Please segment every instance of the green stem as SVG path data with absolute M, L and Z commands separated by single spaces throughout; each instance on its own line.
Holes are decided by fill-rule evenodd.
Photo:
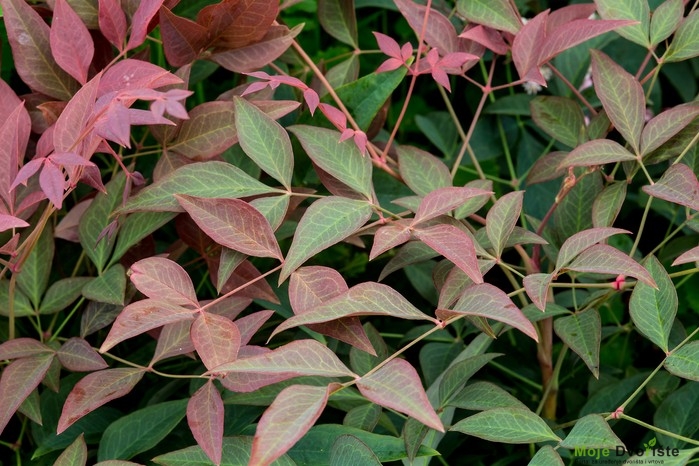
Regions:
M 488 364 L 494 367 L 504 373 L 522 382 L 539 391 L 543 389 L 542 385 L 532 381 L 521 375 L 500 364 L 496 362 L 491 360 Z
M 633 257 L 636 251 L 642 235 L 648 215 L 652 201 L 652 196 L 648 198 L 636 236 L 631 250 L 629 254 L 630 257 Z
M 641 426 L 645 428 L 669 437 L 695 445 L 699 445 L 699 440 L 694 439 L 686 437 L 679 435 L 667 430 L 663 429 L 657 427 L 635 418 L 624 414 L 620 414 L 617 418 L 626 420 Z
M 538 406 L 536 411 L 535 411 L 537 415 L 540 415 L 545 405 L 546 401 L 549 397 L 550 392 L 555 388 L 557 391 L 560 372 L 568 349 L 568 345 L 564 345 L 559 353 L 558 358 L 555 365 L 552 376 L 550 380 L 545 389 L 540 402 Z
M 65 326 L 81 306 L 86 299 L 82 296 L 80 299 L 71 310 L 69 313 L 56 330 L 52 334 L 49 341 L 54 341 L 58 337 Z
M 691 147 L 699 141 L 699 134 L 698 132 L 695 136 L 679 155 L 673 162 L 673 166 L 674 165 L 680 162 L 685 155 L 687 154 Z

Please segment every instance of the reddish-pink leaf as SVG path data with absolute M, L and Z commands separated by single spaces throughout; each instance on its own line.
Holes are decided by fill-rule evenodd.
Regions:
M 357 386 L 363 396 L 375 403 L 405 414 L 438 431 L 444 432 L 444 428 L 440 419 L 428 399 L 416 370 L 406 361 L 402 359 L 393 359 L 374 373 L 364 377 L 357 381 Z
M 524 191 L 516 191 L 507 194 L 498 199 L 488 213 L 486 217 L 486 233 L 492 245 L 497 257 L 499 258 L 505 246 L 507 241 L 511 235 L 520 216 L 523 201 Z
M 289 318 L 278 327 L 272 334 L 273 336 L 282 331 L 296 326 L 327 322 L 337 319 L 353 316 L 378 315 L 391 316 L 411 320 L 427 320 L 437 322 L 433 318 L 421 312 L 411 304 L 399 293 L 390 287 L 385 285 L 373 282 L 365 282 L 353 287 L 346 292 L 330 300 L 303 313 Z
M 241 336 L 236 324 L 227 318 L 219 315 L 201 312 L 192 324 L 191 331 L 191 338 L 197 352 L 208 370 L 221 365 L 235 360 L 240 346 Z
M 257 268 L 246 260 L 237 267 L 229 279 L 221 289 L 222 294 L 228 293 L 234 289 L 242 287 L 237 294 L 240 297 L 245 297 L 255 299 L 261 299 L 278 304 L 279 300 L 274 291 L 266 280 L 259 280 L 261 274 Z
M 509 50 L 509 45 L 504 40 L 499 31 L 489 27 L 481 25 L 476 25 L 473 27 L 468 28 L 458 36 L 461 38 L 470 40 L 482 45 L 487 48 L 500 55 L 505 55 Z
M 259 41 L 246 46 L 234 49 L 224 49 L 224 51 L 215 52 L 209 58 L 223 67 L 231 71 L 243 73 L 252 71 L 261 68 L 275 60 L 285 52 L 293 42 L 295 37 L 299 34 L 303 25 L 299 25 L 291 29 L 284 26 L 275 25 L 270 27 L 263 38 Z
M 0 232 L 2 232 L 10 229 L 28 227 L 29 223 L 21 219 L 14 216 L 0 213 Z
M 265 310 L 256 312 L 236 320 L 235 322 L 240 334 L 240 346 L 247 345 L 255 334 L 275 312 L 271 310 Z
M 531 81 L 546 87 L 546 81 L 539 71 L 540 56 L 545 39 L 545 34 L 546 22 L 549 10 L 545 10 L 526 23 L 515 36 L 512 47 L 512 54 L 514 63 L 519 75 L 522 80 Z
M 566 267 L 563 269 L 579 272 L 606 274 L 611 274 L 616 275 L 621 274 L 633 277 L 657 289 L 656 284 L 649 272 L 644 267 L 627 255 L 617 249 L 607 245 L 598 244 L 592 246 L 584 251 Z
M 156 65 L 144 61 L 133 59 L 126 59 L 116 63 L 105 71 L 101 80 L 98 91 L 98 96 L 102 96 L 111 92 L 117 92 L 134 89 L 156 89 L 161 87 L 182 84 L 182 80 L 174 74 Z
M 61 416 L 58 422 L 57 433 L 61 433 L 82 417 L 112 400 L 128 394 L 144 375 L 144 369 L 138 368 L 117 368 L 93 372 L 89 374 L 78 382 L 69 394 L 64 404 Z
M 0 379 L 0 399 L 2 399 L 2 403 L 0 403 L 0 434 L 2 432 L 15 412 L 23 402 L 39 384 L 46 374 L 54 358 L 53 354 L 37 354 L 35 355 L 21 358 L 14 361 L 3 369 Z
M 162 257 L 151 257 L 138 261 L 132 265 L 130 279 L 137 289 L 150 298 L 158 299 L 172 304 L 198 306 L 196 295 L 191 279 L 187 273 L 180 265 L 173 261 Z
M 39 175 L 39 182 L 41 189 L 57 210 L 61 209 L 63 198 L 65 182 L 65 176 L 62 170 L 52 163 L 45 163 Z
M 234 111 L 234 103 L 230 101 L 212 101 L 200 105 L 194 108 L 189 114 L 190 119 L 183 122 L 176 139 L 170 143 L 169 149 L 187 157 L 193 159 L 205 160 L 221 153 L 237 142 L 238 138 L 235 128 Z
M 31 338 L 17 338 L 15 339 L 6 341 L 0 345 L 0 360 L 9 360 L 44 354 L 52 354 L 56 352 L 46 345 L 35 339 Z
M 443 256 L 451 261 L 462 270 L 476 283 L 482 283 L 483 279 L 477 261 L 475 247 L 473 241 L 469 235 L 455 226 L 447 224 L 440 224 L 424 228 L 414 230 L 415 237 Z
M 53 134 L 53 143 L 57 152 L 80 152 L 82 139 L 89 119 L 92 115 L 98 90 L 101 80 L 100 75 L 97 75 L 78 91 L 74 97 L 70 100 L 56 122 Z
M 458 38 L 452 22 L 437 10 L 432 8 L 427 16 L 425 27 L 426 6 L 417 3 L 412 0 L 395 0 L 396 5 L 418 37 L 423 37 L 422 31 L 424 27 L 424 41 L 433 48 L 438 49 L 442 55 L 449 53 L 458 51 Z
M 391 37 L 382 33 L 377 32 L 373 32 L 373 36 L 374 35 L 380 50 L 386 55 L 399 60 L 402 61 L 401 52 L 401 48 L 399 44 Z
M 470 199 L 477 197 L 486 197 L 492 194 L 492 192 L 470 187 L 445 187 L 435 189 L 423 198 L 413 220 L 412 225 L 416 225 L 420 223 L 446 213 L 460 206 Z
M 151 366 L 164 359 L 171 357 L 193 352 L 195 349 L 190 337 L 191 319 L 179 321 L 164 325 L 161 330 L 158 339 L 157 345 L 153 356 L 150 365 Z
M 643 89 L 638 80 L 605 54 L 599 51 L 591 50 L 592 62 L 592 76 L 596 91 L 609 118 L 616 128 L 636 152 L 639 153 L 640 140 L 645 118 L 645 98 Z
M 262 465 L 269 465 L 291 448 L 317 421 L 326 405 L 330 391 L 337 389 L 337 384 L 332 384 L 326 387 L 320 387 L 300 385 L 293 385 L 282 390 L 277 396 L 275 400 L 263 414 L 259 421 L 253 443 L 249 464 Z
M 3 0 L 0 2 L 3 12 L 3 18 L 9 41 L 13 51 L 14 65 L 20 77 L 32 89 L 60 100 L 68 101 L 79 87 L 77 82 L 67 73 L 57 65 L 51 54 L 50 35 L 49 27 L 34 9 L 24 0 Z
M 643 186 L 643 191 L 651 196 L 684 206 L 688 207 L 694 210 L 699 210 L 699 182 L 693 170 L 686 165 L 678 163 L 671 166 L 655 184 L 648 186 Z
M 369 257 L 371 261 L 381 254 L 408 241 L 411 236 L 410 224 L 405 220 L 399 220 L 399 221 L 386 225 L 378 229 L 374 237 L 374 242 Z
M 532 301 L 540 310 L 544 311 L 550 284 L 553 278 L 553 274 L 549 273 L 536 273 L 528 275 L 523 279 L 523 283 L 528 296 Z
M 83 338 L 74 337 L 67 340 L 56 353 L 61 364 L 67 369 L 71 371 L 95 371 L 104 369 L 109 366 L 94 348 Z
M 163 6 L 160 10 L 160 24 L 161 32 L 165 54 L 168 61 L 172 66 L 180 67 L 188 64 L 194 61 L 205 46 L 207 39 L 207 29 L 192 20 L 175 15 L 171 10 Z
M 0 138 L 3 142 L 0 146 L 0 200 L 5 200 L 5 206 L 0 202 L 0 213 L 18 213 L 14 210 L 16 193 L 11 190 L 16 186 L 13 182 L 18 175 L 18 167 L 24 158 L 31 129 L 31 123 L 29 115 L 22 102 L 18 102 L 8 113 L 0 126 Z M 4 81 L 0 90 L 6 90 L 5 96 L 0 95 L 0 97 L 8 100 L 7 104 L 14 103 L 15 95 L 10 89 L 5 89 Z
M 292 308 L 295 314 L 302 314 L 348 291 L 348 288 L 342 276 L 334 269 L 318 266 L 302 267 L 292 274 L 289 286 L 289 295 Z M 371 354 L 375 354 L 373 347 L 364 330 L 358 317 L 347 317 L 327 322 L 316 324 L 309 324 L 309 328 L 322 334 L 336 338 Z
M 630 152 L 618 143 L 608 139 L 597 139 L 585 143 L 578 146 L 572 151 L 561 161 L 560 166 L 562 168 L 582 166 L 591 166 L 617 162 L 632 161 L 636 160 L 636 156 Z
M 88 70 L 94 54 L 94 43 L 87 28 L 80 18 L 70 6 L 66 0 L 55 0 L 54 9 L 50 32 L 50 40 L 51 50 L 57 64 L 83 85 L 87 82 Z
M 238 199 L 218 199 L 200 198 L 176 194 L 175 197 L 181 206 L 185 209 L 200 228 L 215 241 L 224 246 L 251 256 L 262 257 L 272 257 L 282 261 L 283 257 L 269 222 L 259 211 L 246 202 Z
M 444 320 L 454 315 L 473 315 L 495 320 L 505 323 L 521 331 L 538 342 L 538 336 L 536 330 L 532 324 L 502 290 L 488 283 L 473 284 L 466 289 L 461 297 L 452 310 L 437 310 L 437 316 Z
M 591 246 L 602 241 L 611 236 L 624 233 L 629 235 L 629 231 L 617 228 L 600 227 L 588 229 L 577 233 L 565 240 L 559 251 L 556 263 L 556 270 L 559 270 L 566 266 L 573 258 L 586 249 Z
M 143 333 L 147 331 L 167 324 L 185 320 L 193 320 L 197 311 L 184 308 L 166 301 L 151 299 L 147 299 L 132 303 L 125 307 L 116 319 L 107 337 L 100 348 L 100 352 L 104 353 L 120 342 Z
M 224 406 L 220 393 L 210 379 L 205 385 L 195 392 L 190 399 L 187 406 L 187 421 L 190 429 L 196 441 L 209 458 L 213 462 L 218 466 L 221 462 L 223 437 L 224 429 Z
M 131 23 L 131 34 L 125 50 L 131 50 L 142 44 L 145 40 L 148 30 L 149 23 L 158 12 L 164 0 L 141 0 L 139 3 L 137 8 L 133 15 Z
M 699 245 L 685 252 L 676 258 L 672 265 L 674 266 L 691 262 L 695 262 L 699 261 Z
M 68 446 L 54 462 L 54 466 L 83 466 L 87 464 L 88 454 L 87 446 L 84 440 L 84 435 L 82 432 L 69 447 Z M 111 466 L 103 463 L 106 462 L 99 462 L 100 466 Z M 114 466 L 118 465 L 110 465 Z
M 109 42 L 121 51 L 125 45 L 127 27 L 126 16 L 121 6 L 121 0 L 99 0 L 98 22 L 101 32 Z
M 557 26 L 551 23 L 551 19 L 555 12 L 551 14 L 547 23 L 547 35 L 545 43 L 541 49 L 539 63 L 543 63 L 547 62 L 562 52 L 595 37 L 618 28 L 635 23 L 634 21 L 620 20 L 602 20 L 576 19 Z
M 696 103 L 688 103 L 690 104 L 679 105 L 663 112 L 656 116 L 647 123 L 642 132 L 641 137 L 641 151 L 644 156 L 661 146 L 690 123 L 699 115 L 699 105 Z
M 222 365 L 207 373 L 251 374 L 268 374 L 272 376 L 283 376 L 287 378 L 306 375 L 328 377 L 355 377 L 356 375 L 343 364 L 333 351 L 315 340 L 296 340 L 267 353 L 243 359 L 239 359 Z
M 78 230 L 80 221 L 83 214 L 87 209 L 91 203 L 93 199 L 88 199 L 77 204 L 60 220 L 54 232 L 54 237 L 77 243 L 79 243 L 79 234 Z

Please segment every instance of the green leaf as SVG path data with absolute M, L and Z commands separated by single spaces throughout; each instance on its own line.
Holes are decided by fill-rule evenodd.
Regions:
M 377 457 L 367 445 L 356 437 L 351 435 L 341 435 L 333 444 L 330 453 L 330 466 L 353 466 L 357 465 L 368 466 L 380 466 L 381 463 Z
M 351 409 L 345 416 L 343 420 L 343 425 L 360 429 L 369 432 L 373 431 L 377 424 L 383 409 L 379 405 L 372 403 L 367 403 Z
M 415 124 L 436 148 L 441 152 L 443 156 L 448 158 L 453 156 L 458 147 L 458 132 L 450 114 L 445 111 L 434 111 L 421 115 L 415 115 Z M 425 152 L 412 146 L 397 146 L 396 149 L 399 152 L 403 148 Z
M 366 201 L 349 199 L 336 196 L 331 196 L 316 201 L 306 210 L 297 227 L 295 235 L 282 268 L 279 279 L 279 283 L 283 282 L 288 276 L 308 259 L 316 254 L 350 236 L 370 218 L 372 211 L 370 204 Z
M 696 38 L 699 33 L 699 10 L 693 10 L 683 21 L 675 33 L 671 44 L 665 55 L 665 62 L 676 62 L 699 56 L 699 44 Z
M 176 216 L 176 213 L 170 212 L 136 212 L 127 216 L 120 228 L 111 261 L 113 263 L 121 258 L 129 249 L 137 244 L 147 236 L 160 228 Z
M 498 408 L 515 408 L 528 409 L 523 403 L 506 391 L 493 383 L 478 381 L 469 384 L 457 395 L 448 404 L 462 409 L 476 411 L 483 411 Z
M 186 412 L 187 400 L 176 400 L 156 404 L 134 411 L 111 424 L 105 431 L 99 445 L 98 460 L 102 461 L 112 459 L 128 460 L 140 453 L 151 449 L 167 436 L 184 417 Z
M 687 383 L 679 389 L 669 394 L 658 407 L 654 415 L 653 420 L 654 425 L 660 428 L 688 438 L 693 438 L 697 431 L 699 431 L 699 383 Z M 685 446 L 686 442 L 680 440 L 666 435 L 659 435 L 659 439 L 662 445 L 674 448 L 681 448 Z
M 382 73 L 372 73 L 336 89 L 336 93 L 340 99 L 350 111 L 360 129 L 366 132 L 374 119 L 394 91 L 402 81 L 407 72 L 407 68 L 401 67 L 393 71 Z
M 651 18 L 650 29 L 650 41 L 653 46 L 657 45 L 672 35 L 683 18 L 684 6 L 682 0 L 667 0 L 660 4 L 655 10 Z
M 592 227 L 592 221 L 591 217 L 592 205 L 591 200 L 595 198 L 603 188 L 602 180 L 597 172 L 586 176 L 578 181 L 571 191 L 565 196 L 554 213 L 554 224 L 557 235 L 562 241 L 578 232 Z
M 638 373 L 619 381 L 610 381 L 591 396 L 580 411 L 579 416 L 583 417 L 589 414 L 593 414 L 613 411 L 619 407 L 638 387 L 648 376 L 648 372 Z M 639 394 L 634 399 L 638 399 Z
M 591 50 L 592 62 L 592 77 L 595 84 L 595 89 L 609 118 L 616 128 L 638 155 L 640 151 L 640 139 L 645 119 L 645 98 L 643 88 L 637 79 L 606 55 L 599 51 Z M 616 3 L 634 2 L 639 5 L 647 5 L 646 1 L 629 0 L 610 0 Z
M 457 12 L 462 16 L 473 22 L 511 33 L 516 34 L 522 26 L 521 20 L 517 11 L 512 8 L 512 4 L 507 0 L 457 0 Z
M 617 437 L 602 416 L 597 414 L 590 414 L 578 420 L 566 437 L 560 444 L 561 447 L 572 449 L 580 448 L 593 449 L 614 449 L 618 446 L 624 446 L 623 442 Z
M 53 230 L 50 225 L 47 225 L 42 232 L 31 252 L 22 266 L 21 270 L 17 275 L 17 285 L 30 299 L 35 309 L 39 308 L 39 303 L 43 294 L 47 287 L 54 255 L 55 247 L 53 236 Z
M 346 426 L 331 424 L 324 424 L 313 427 L 288 453 L 298 466 L 330 466 L 330 451 L 337 438 L 343 435 L 352 435 L 365 443 L 381 462 L 397 461 L 407 457 L 404 444 L 401 438 L 388 435 L 381 435 Z M 433 456 L 439 454 L 434 450 L 423 445 L 418 452 L 418 456 Z
M 694 210 L 699 210 L 699 182 L 696 175 L 692 169 L 683 163 L 678 163 L 670 166 L 656 183 L 652 185 L 647 185 L 642 188 L 645 193 L 657 198 L 684 206 L 688 207 Z
M 512 233 L 521 213 L 524 191 L 516 191 L 507 194 L 498 199 L 493 206 L 488 212 L 486 219 L 486 233 L 492 244 L 494 249 L 496 258 L 500 258 L 500 256 L 507 240 Z
M 678 307 L 678 299 L 674 284 L 665 269 L 655 256 L 648 256 L 643 263 L 657 285 L 657 289 L 643 282 L 637 283 L 632 292 L 629 305 L 630 315 L 637 330 L 643 335 L 667 353 L 669 351 L 668 342 Z
M 235 122 L 241 146 L 246 154 L 263 170 L 282 184 L 285 188 L 289 189 L 293 172 L 293 154 L 289 136 L 282 126 L 253 104 L 242 98 L 234 97 L 235 107 Z
M 517 444 L 523 444 L 550 441 L 557 441 L 561 440 L 548 426 L 542 418 L 527 409 L 515 408 L 494 408 L 471 416 L 456 423 L 450 430 L 456 431 L 494 442 Z
M 638 24 L 623 27 L 616 30 L 618 34 L 627 39 L 647 49 L 650 45 L 649 39 L 650 17 L 650 10 L 647 0 L 594 0 L 599 14 L 605 20 L 631 20 L 638 21 Z
M 121 264 L 116 264 L 100 275 L 85 285 L 82 290 L 82 294 L 88 299 L 95 301 L 111 304 L 120 305 L 124 304 L 126 284 L 126 272 L 124 268 Z
M 349 58 L 339 63 L 328 70 L 325 76 L 328 81 L 334 89 L 357 80 L 359 73 L 359 55 L 353 54 Z M 327 93 L 327 89 L 324 88 L 319 91 L 321 97 Z
M 535 98 L 531 102 L 531 115 L 535 122 L 546 134 L 571 147 L 577 147 L 585 127 L 584 116 L 579 104 L 568 98 L 553 96 L 540 96 Z
M 10 297 L 10 280 L 0 280 L 0 315 L 5 316 L 9 316 L 9 311 L 11 303 L 12 303 L 14 315 L 17 317 L 29 316 L 35 314 L 34 309 L 29 299 L 19 288 L 15 287 L 14 293 L 11 300 Z
M 387 263 L 380 274 L 379 279 L 381 281 L 388 275 L 409 265 L 425 261 L 433 258 L 439 255 L 439 254 L 426 244 L 420 241 L 410 241 L 399 249 L 395 256 Z
M 319 0 L 317 5 L 318 11 L 318 19 L 321 25 L 326 32 L 338 40 L 355 48 L 358 48 L 357 35 L 357 26 L 353 0 Z
M 420 196 L 425 196 L 436 189 L 448 187 L 452 186 L 451 176 L 448 168 L 440 159 L 429 153 L 420 149 L 409 146 L 401 146 L 397 148 L 400 173 L 404 181 L 414 192 Z
M 671 373 L 677 376 L 690 380 L 699 381 L 699 341 L 693 341 L 672 352 L 664 361 L 665 368 Z
M 175 140 L 168 145 L 167 149 L 191 159 L 197 157 L 208 159 L 223 152 L 237 141 L 236 127 L 234 123 L 234 105 L 232 101 L 207 101 L 189 111 L 189 118 L 183 121 Z
M 528 464 L 528 466 L 565 466 L 560 456 L 553 447 L 549 445 L 545 445 L 544 447 L 540 448 Z
M 219 466 L 248 466 L 253 442 L 253 436 L 238 436 L 234 437 L 224 437 L 223 441 L 222 460 Z M 151 461 L 164 466 L 211 466 L 213 464 L 204 451 L 197 445 L 186 448 L 166 453 L 156 457 Z M 297 466 L 297 464 L 285 455 L 273 462 L 270 466 Z
M 626 198 L 627 184 L 624 180 L 609 185 L 601 192 L 597 195 L 593 203 L 592 210 L 592 220 L 593 226 L 598 228 L 611 227 L 617 217 Z
M 599 139 L 587 142 L 577 147 L 566 156 L 561 162 L 561 167 L 572 167 L 581 166 L 586 167 L 610 163 L 636 160 L 636 156 L 614 141 L 606 139 Z
M 105 187 L 107 193 L 98 193 L 82 216 L 79 225 L 79 238 L 84 251 L 96 266 L 99 273 L 103 271 L 113 247 L 115 238 L 113 234 L 107 234 L 100 236 L 113 220 L 112 214 L 121 203 L 126 181 L 126 177 L 123 172 L 118 172 Z
M 320 168 L 365 197 L 371 200 L 372 184 L 371 176 L 372 168 L 370 158 L 362 156 L 354 142 L 350 140 L 339 142 L 339 136 L 337 131 L 302 125 L 296 125 L 288 128 L 298 138 L 308 155 Z
M 74 466 L 85 465 L 87 461 L 88 455 L 87 447 L 82 433 L 69 447 L 65 449 L 63 453 L 59 456 L 53 466 Z
M 463 388 L 470 378 L 474 375 L 489 362 L 496 357 L 502 355 L 495 353 L 477 355 L 459 362 L 451 366 L 444 374 L 439 385 L 439 394 L 440 406 L 445 406 L 450 405 L 452 400 Z
M 587 310 L 570 316 L 557 318 L 554 322 L 554 328 L 557 334 L 574 352 L 580 356 L 596 378 L 599 378 L 599 360 L 601 336 L 601 322 L 599 314 L 596 309 L 589 309 Z
M 66 308 L 82 295 L 81 291 L 85 284 L 94 279 L 90 277 L 75 277 L 62 279 L 55 282 L 49 287 L 41 303 L 39 310 L 40 314 L 52 314 L 60 311 Z
M 684 466 L 688 464 L 691 459 L 699 450 L 699 448 L 680 450 L 676 456 L 672 455 L 668 455 L 664 449 L 660 448 L 661 449 L 653 449 L 640 455 L 632 455 L 623 465 L 629 465 L 638 464 L 643 462 L 651 464 L 661 461 L 664 466 Z
M 217 161 L 210 161 L 185 165 L 145 188 L 136 195 L 128 200 L 119 212 L 131 212 L 140 210 L 180 212 L 183 211 L 173 194 L 181 194 L 204 198 L 213 198 L 232 199 L 276 192 L 280 193 L 284 192 L 261 183 L 248 175 L 240 169 L 228 163 Z
M 651 119 L 644 127 L 641 137 L 641 150 L 644 157 L 653 151 L 659 148 L 690 124 L 699 114 L 699 104 L 693 102 L 686 104 L 678 105 L 663 112 Z

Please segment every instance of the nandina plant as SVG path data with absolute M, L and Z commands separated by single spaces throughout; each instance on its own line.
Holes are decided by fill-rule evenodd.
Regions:
M 698 154 L 699 1 L 601 0 L 586 4 L 492 0 L 361 2 L 334 0 L 307 2 L 264 0 L 54 0 L 43 3 L 0 0 L 4 20 L 0 120 L 0 448 L 18 464 L 299 464 L 503 464 L 563 465 L 603 458 L 636 463 L 653 457 L 684 465 L 699 451 L 697 306 Z

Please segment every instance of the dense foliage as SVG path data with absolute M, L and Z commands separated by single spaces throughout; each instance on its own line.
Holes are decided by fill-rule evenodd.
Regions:
M 589 3 L 537 0 L 263 0 L 0 0 L 3 18 L 0 117 L 0 456 L 10 464 L 313 465 L 436 464 L 529 465 L 687 463 L 699 450 L 698 232 L 699 171 L 699 0 L 599 0 Z

